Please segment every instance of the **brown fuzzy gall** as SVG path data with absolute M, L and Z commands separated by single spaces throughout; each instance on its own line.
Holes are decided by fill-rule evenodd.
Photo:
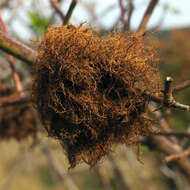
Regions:
M 11 105 L 1 106 L 0 109 L 0 139 L 8 139 L 13 138 L 19 141 L 28 137 L 29 136 L 33 136 L 36 134 L 37 130 L 37 125 L 39 121 L 38 122 L 37 116 L 31 105 L 28 103 L 24 103 L 22 104 Z M 7 101 L 5 100 L 13 99 L 18 97 L 18 93 L 14 92 L 13 91 L 12 89 L 8 88 L 3 85 L 0 85 L 0 101 Z
M 151 124 L 150 120 L 143 116 L 148 100 L 141 95 L 143 91 L 153 92 L 157 87 L 157 67 L 153 64 L 154 58 L 154 53 L 151 47 L 144 44 L 142 38 L 134 34 L 127 33 L 123 34 L 115 32 L 106 36 L 99 37 L 97 32 L 91 28 L 87 28 L 80 26 L 66 25 L 68 26 L 55 26 L 49 27 L 40 45 L 36 62 L 34 66 L 34 72 L 33 97 L 42 121 L 50 136 L 59 139 L 66 153 L 70 163 L 70 167 L 74 167 L 81 162 L 85 162 L 92 167 L 104 156 L 110 152 L 112 144 L 123 143 L 127 145 L 135 144 L 139 136 L 143 135 L 148 135 L 151 129 Z

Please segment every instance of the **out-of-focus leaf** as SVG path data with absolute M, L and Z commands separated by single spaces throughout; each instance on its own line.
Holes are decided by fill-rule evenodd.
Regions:
M 49 20 L 48 18 L 41 18 L 38 14 L 30 12 L 28 13 L 30 20 L 30 26 L 31 28 L 37 36 L 43 35 L 45 32 L 48 26 Z
M 175 14 L 180 14 L 180 10 L 176 8 L 170 8 L 170 11 Z

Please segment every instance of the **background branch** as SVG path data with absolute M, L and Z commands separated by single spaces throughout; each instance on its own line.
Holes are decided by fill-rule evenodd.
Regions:
M 78 2 L 78 0 L 72 0 L 71 4 L 70 5 L 69 9 L 64 19 L 64 24 L 63 22 L 64 25 L 68 24 L 74 10 Z
M 181 152 L 182 150 L 180 146 L 175 145 L 164 137 L 154 136 L 155 137 L 151 136 L 148 138 L 148 142 L 147 145 L 152 148 L 167 155 L 173 154 L 177 154 Z M 174 161 L 176 164 L 186 176 L 190 181 L 190 162 L 187 158 L 183 158 L 179 160 L 174 160 Z
M 173 161 L 177 159 L 181 159 L 189 155 L 190 153 L 190 148 L 189 148 L 184 151 L 177 154 L 174 154 L 166 157 L 164 160 L 166 163 Z
M 23 91 L 20 79 L 18 73 L 16 71 L 15 65 L 14 58 L 13 56 L 8 54 L 7 57 L 8 61 L 10 65 L 10 67 L 12 71 L 12 75 L 16 88 L 18 92 L 22 92 Z M 8 29 L 7 31 L 6 25 L 2 17 L 1 10 L 0 11 L 0 25 L 2 26 L 2 30 L 3 30 L 5 34 L 8 34 Z
M 152 135 L 168 136 L 172 136 L 185 137 L 190 138 L 190 132 L 184 131 L 160 131 L 158 132 L 152 133 Z
M 140 33 L 138 34 L 143 35 L 146 29 L 146 27 L 151 16 L 153 12 L 153 11 L 157 4 L 159 0 L 151 0 L 151 2 L 150 2 L 146 11 L 141 22 L 137 31 L 137 33 Z
M 181 83 L 177 85 L 173 88 L 173 93 L 175 93 L 183 89 L 190 87 L 190 79 L 186 80 Z
M 27 46 L 20 42 L 19 42 L 16 40 L 5 34 L 4 32 L 0 31 L 0 49 L 8 53 L 21 60 L 30 64 L 31 64 L 35 61 L 36 55 L 37 53 L 33 50 Z
M 63 12 L 61 10 L 59 6 L 59 3 L 54 1 L 55 0 L 50 0 L 51 5 L 55 10 L 60 17 L 63 23 L 64 23 L 65 16 Z

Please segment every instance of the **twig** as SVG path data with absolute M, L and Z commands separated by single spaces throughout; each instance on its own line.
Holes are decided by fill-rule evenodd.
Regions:
M 164 106 L 169 107 L 180 108 L 182 110 L 190 111 L 190 106 L 185 105 L 175 101 L 173 97 L 171 84 L 173 80 L 171 77 L 166 77 L 165 84 L 164 96 L 164 100 L 163 102 Z
M 150 135 L 154 135 L 167 136 L 174 136 L 185 137 L 190 138 L 190 132 L 184 131 L 161 131 L 153 133 Z
M 179 91 L 188 87 L 190 87 L 190 79 L 187 80 L 177 85 L 173 88 L 173 93 L 175 93 Z
M 71 4 L 70 5 L 69 9 L 64 19 L 64 21 L 63 25 L 64 25 L 68 24 L 73 12 L 73 11 L 75 8 L 78 2 L 78 0 L 72 0 Z
M 20 42 L 10 37 L 4 33 L 5 32 L 0 31 L 0 49 L 6 52 L 23 61 L 31 64 L 35 61 L 36 55 L 37 53 L 33 50 L 27 46 Z
M 189 155 L 190 155 L 190 148 L 186 149 L 185 151 L 175 154 L 168 156 L 163 160 L 167 163 L 177 159 L 181 159 Z
M 21 96 L 17 98 L 12 99 L 0 100 L 0 107 L 5 106 L 18 104 L 22 104 L 26 102 L 30 102 L 32 100 L 30 98 L 24 95 Z
M 163 132 L 170 132 L 172 131 L 167 121 L 160 110 L 156 111 L 156 112 L 152 110 L 155 110 L 156 106 L 156 104 L 154 103 L 151 104 L 150 103 L 148 107 L 149 109 L 158 121 Z M 173 136 L 170 136 L 169 138 L 172 142 L 176 144 L 178 143 L 178 139 Z M 159 133 L 159 131 L 158 131 L 154 133 Z
M 59 7 L 59 6 L 58 2 L 53 1 L 55 0 L 50 0 L 51 5 L 55 10 L 60 17 L 63 23 L 64 23 L 65 15 L 64 14 Z
M 126 13 L 126 9 L 123 4 L 123 0 L 119 0 L 119 4 L 121 12 L 121 21 L 123 24 L 124 26 L 127 20 L 125 13 Z
M 147 142 L 147 145 L 154 148 L 154 149 L 167 155 L 173 154 L 177 154 L 181 152 L 182 150 L 182 149 L 179 145 L 175 144 L 175 145 L 164 137 L 156 136 L 150 136 Z M 175 161 L 178 167 L 179 167 L 189 180 L 190 180 L 190 161 L 186 158 L 182 158 L 179 160 L 174 160 L 174 163 Z
M 130 27 L 131 19 L 134 9 L 133 0 L 129 0 L 128 7 L 128 14 L 127 21 L 124 26 L 125 31 L 126 30 L 130 30 Z
M 20 79 L 18 73 L 16 71 L 15 65 L 14 58 L 13 56 L 8 54 L 7 57 L 8 61 L 10 65 L 10 67 L 12 71 L 12 75 L 16 88 L 18 92 L 22 92 L 23 91 Z M 8 29 L 7 31 L 6 25 L 2 17 L 1 10 L 0 12 L 0 25 L 2 26 L 2 30 L 3 30 L 5 34 L 8 34 Z
M 146 29 L 147 24 L 151 16 L 153 11 L 157 4 L 159 0 L 151 0 L 151 2 L 150 2 L 146 11 L 141 22 L 137 31 L 137 32 L 139 35 L 143 35 Z
M 158 108 L 154 111 L 156 111 L 164 107 L 170 107 L 175 108 L 186 111 L 190 111 L 190 106 L 182 104 L 174 100 L 172 93 L 173 92 L 172 89 L 171 84 L 173 80 L 172 77 L 166 77 L 165 84 L 165 88 L 163 92 L 164 93 L 164 97 L 162 101 L 161 100 L 162 104 L 159 108 Z

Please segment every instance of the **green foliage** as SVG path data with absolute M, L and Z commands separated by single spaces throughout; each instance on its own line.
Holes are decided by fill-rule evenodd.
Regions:
M 47 28 L 49 23 L 49 19 L 48 18 L 44 18 L 40 17 L 37 13 L 29 12 L 28 15 L 30 19 L 30 26 L 33 31 L 36 35 L 36 36 L 40 37 L 39 36 L 44 34 Z

